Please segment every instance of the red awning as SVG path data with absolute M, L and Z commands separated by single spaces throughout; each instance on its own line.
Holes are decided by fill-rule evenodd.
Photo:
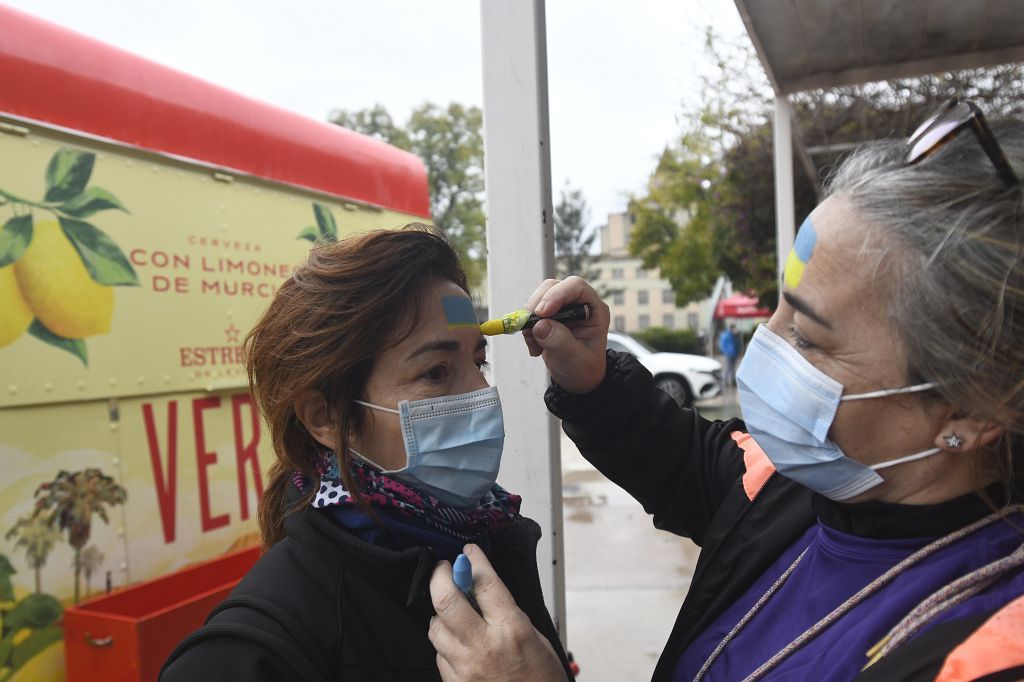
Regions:
M 738 293 L 719 301 L 714 312 L 714 319 L 733 318 L 771 317 L 772 311 L 767 308 L 759 307 L 757 298 Z

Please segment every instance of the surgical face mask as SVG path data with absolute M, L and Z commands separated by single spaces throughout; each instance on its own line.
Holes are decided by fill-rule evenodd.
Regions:
M 399 401 L 397 410 L 356 400 L 358 404 L 377 410 L 398 415 L 407 456 L 406 466 L 400 469 L 382 471 L 418 490 L 433 496 L 446 505 L 461 508 L 475 507 L 496 482 L 503 447 L 504 431 L 501 405 L 496 386 L 468 393 L 414 401 Z M 360 458 L 374 465 L 371 460 L 353 451 Z
M 933 388 L 932 383 L 843 396 L 844 386 L 818 370 L 785 340 L 763 325 L 755 332 L 736 376 L 741 410 L 749 433 L 760 446 L 779 473 L 831 499 L 838 501 L 848 500 L 884 482 L 877 470 L 930 456 L 942 450 L 935 448 L 869 466 L 848 457 L 827 436 L 841 401 L 869 399 L 921 391 Z

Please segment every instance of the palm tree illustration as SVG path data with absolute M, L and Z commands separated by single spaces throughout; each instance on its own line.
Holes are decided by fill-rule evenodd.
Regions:
M 89 545 L 82 550 L 73 561 L 73 568 L 81 572 L 85 579 L 85 595 L 88 599 L 91 593 L 91 578 L 95 571 L 102 566 L 106 556 L 94 545 Z M 75 559 L 80 563 L 77 567 L 74 564 Z
M 61 470 L 53 481 L 41 484 L 36 491 L 36 514 L 47 513 L 49 524 L 67 532 L 67 539 L 75 554 L 73 562 L 74 572 L 74 603 L 78 604 L 80 597 L 80 581 L 83 564 L 80 554 L 90 539 L 93 513 L 109 524 L 106 507 L 125 503 L 127 496 L 127 491 L 111 477 L 105 475 L 98 468 L 88 468 L 82 471 L 72 472 Z
M 34 514 L 30 516 L 19 518 L 16 522 L 7 532 L 5 536 L 7 540 L 17 538 L 14 547 L 24 549 L 27 563 L 34 572 L 35 584 L 35 593 L 41 593 L 41 570 L 45 563 L 56 542 L 62 538 L 59 531 L 53 527 L 44 515 Z

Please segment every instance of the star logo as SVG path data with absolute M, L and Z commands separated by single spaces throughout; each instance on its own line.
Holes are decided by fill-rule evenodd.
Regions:
M 235 327 L 233 323 L 225 330 L 225 332 L 227 339 L 227 343 L 232 344 L 238 343 L 238 338 L 241 331 Z

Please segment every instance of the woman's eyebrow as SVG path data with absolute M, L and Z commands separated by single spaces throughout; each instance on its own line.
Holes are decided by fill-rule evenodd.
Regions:
M 815 311 L 807 302 L 791 292 L 782 292 L 783 298 L 796 310 L 827 329 L 832 329 L 832 324 Z
M 488 344 L 486 337 L 481 337 L 480 341 L 477 344 L 475 350 L 477 351 L 482 350 L 486 348 Z
M 460 343 L 456 340 L 440 340 L 427 343 L 419 347 L 410 354 L 407 359 L 411 359 L 419 355 L 430 352 L 437 351 L 452 352 L 457 351 L 460 347 Z

